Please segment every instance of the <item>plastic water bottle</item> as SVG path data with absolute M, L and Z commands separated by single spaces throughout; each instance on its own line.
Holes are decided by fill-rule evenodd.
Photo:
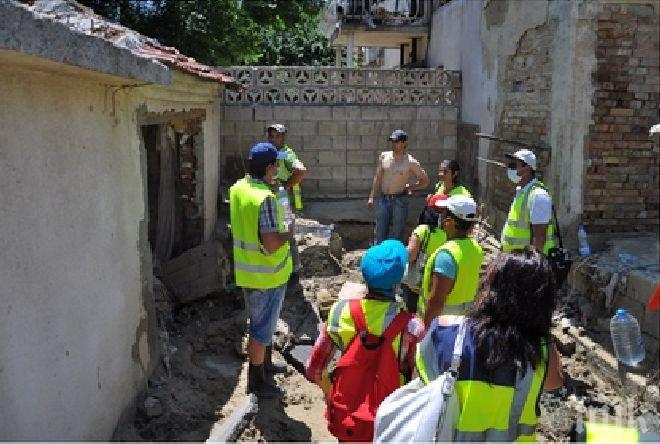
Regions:
M 284 187 L 280 186 L 278 193 L 278 199 L 281 206 L 283 210 L 284 216 L 284 223 L 287 231 L 292 222 L 292 214 L 288 196 L 288 194 Z
M 589 256 L 591 253 L 587 238 L 586 232 L 583 226 L 579 224 L 577 233 L 578 237 L 579 247 L 579 252 L 581 256 Z
M 638 322 L 626 309 L 619 308 L 611 319 L 610 324 L 610 330 L 615 353 L 618 360 L 626 365 L 635 366 L 645 359 L 645 349 Z

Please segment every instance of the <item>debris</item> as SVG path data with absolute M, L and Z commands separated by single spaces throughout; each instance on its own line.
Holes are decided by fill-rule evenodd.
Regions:
M 152 418 L 161 416 L 163 413 L 163 408 L 159 399 L 155 397 L 151 396 L 146 398 L 143 404 L 144 406 L 144 412 L 148 417 Z

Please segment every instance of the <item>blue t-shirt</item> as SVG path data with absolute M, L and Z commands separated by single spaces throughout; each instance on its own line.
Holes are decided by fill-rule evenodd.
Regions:
M 454 259 L 450 253 L 444 250 L 439 252 L 436 256 L 434 264 L 434 272 L 441 274 L 453 280 L 457 279 L 456 278 L 456 264 Z

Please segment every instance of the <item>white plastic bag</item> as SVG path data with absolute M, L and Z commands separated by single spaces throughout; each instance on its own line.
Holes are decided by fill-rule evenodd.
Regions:
M 419 377 L 393 392 L 382 402 L 378 409 L 375 422 L 374 443 L 399 442 L 453 442 L 460 412 L 456 393 L 454 387 L 460 363 L 466 325 L 464 317 L 459 327 L 455 342 L 451 365 L 449 369 L 429 384 L 424 384 Z

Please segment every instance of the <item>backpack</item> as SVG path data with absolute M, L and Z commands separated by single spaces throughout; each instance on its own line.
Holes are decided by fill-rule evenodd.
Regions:
M 333 383 L 325 414 L 328 424 L 328 431 L 341 441 L 372 441 L 376 411 L 381 402 L 391 393 L 400 386 L 398 359 L 391 345 L 396 336 L 405 329 L 413 315 L 407 312 L 398 313 L 380 337 L 368 332 L 364 314 L 359 300 L 349 300 L 349 307 L 357 333 L 338 362 L 333 372 Z
M 453 441 L 460 413 L 460 409 L 454 387 L 460 365 L 466 326 L 465 318 L 463 316 L 455 341 L 451 365 L 449 369 L 427 385 L 419 377 L 390 394 L 380 405 L 375 423 L 375 432 L 374 443 L 405 442 L 449 442 Z

